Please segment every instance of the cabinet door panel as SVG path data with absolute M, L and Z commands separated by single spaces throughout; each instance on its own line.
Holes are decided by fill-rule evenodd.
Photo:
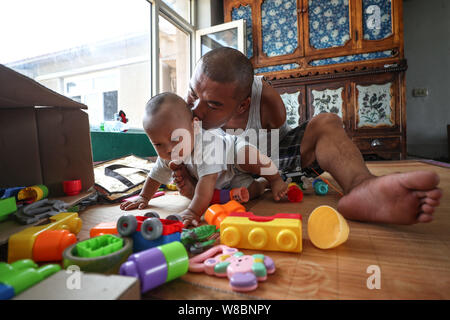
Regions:
M 354 127 L 357 132 L 372 132 L 376 131 L 393 132 L 400 132 L 398 108 L 396 107 L 399 103 L 398 82 L 398 78 L 394 75 L 387 74 L 380 77 L 375 77 L 358 80 L 352 83 L 354 95 Z
M 310 119 L 321 113 L 334 113 L 339 115 L 348 128 L 347 121 L 347 113 L 346 115 L 348 86 L 347 82 L 339 82 L 337 83 L 328 83 L 316 85 L 311 85 L 307 86 L 308 98 L 308 118 Z
M 297 7 L 297 0 L 264 0 L 261 4 L 261 22 L 262 44 L 262 52 L 268 57 L 282 56 L 283 55 L 292 54 L 298 47 L 298 30 Z
M 296 127 L 307 120 L 306 115 L 306 105 L 305 86 L 291 86 L 289 87 L 274 87 L 280 95 L 282 99 L 286 109 L 286 120 L 288 124 L 292 129 Z
M 246 45 L 247 49 L 247 56 L 249 59 L 253 57 L 253 44 L 252 21 L 252 8 L 250 4 L 246 5 L 241 5 L 237 7 L 233 7 L 231 10 L 231 20 L 237 20 L 244 19 L 246 23 L 246 33 L 247 41 Z
M 392 11 L 391 0 L 362 0 L 363 29 L 363 40 L 381 40 L 387 38 L 393 34 L 392 29 Z
M 306 55 L 324 52 L 327 49 L 334 50 L 338 48 L 353 47 L 351 32 L 351 9 L 349 4 L 349 0 L 309 0 L 305 17 L 305 38 L 307 43 L 305 44 Z

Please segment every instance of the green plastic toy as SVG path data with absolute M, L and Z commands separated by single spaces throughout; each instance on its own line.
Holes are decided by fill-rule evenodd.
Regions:
M 124 243 L 123 239 L 109 234 L 98 236 L 78 243 L 76 246 L 77 253 L 79 257 L 91 258 L 96 257 L 104 256 L 112 253 L 118 251 L 123 248 Z
M 207 248 L 211 247 L 216 241 L 216 239 L 211 239 L 209 238 L 215 234 L 221 231 L 214 225 L 205 225 L 192 229 L 184 229 L 181 235 L 181 239 L 180 240 L 189 252 L 197 254 L 203 252 Z
M 37 264 L 32 259 L 22 259 L 10 264 L 2 262 L 0 264 L 0 283 L 14 288 L 14 295 L 17 295 L 48 277 L 61 270 L 61 266 L 56 264 L 51 264 L 45 265 L 39 268 Z
M 17 209 L 15 197 L 9 197 L 5 199 L 0 199 L 0 221 L 3 221 L 7 219 L 10 214 L 15 212 Z

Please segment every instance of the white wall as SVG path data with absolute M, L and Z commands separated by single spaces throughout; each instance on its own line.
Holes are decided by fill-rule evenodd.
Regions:
M 404 12 L 404 28 L 405 56 L 408 62 L 408 69 L 406 73 L 407 143 L 408 154 L 411 155 L 437 159 L 448 158 L 447 126 L 450 122 L 450 0 L 405 0 L 403 4 Z M 413 97 L 412 92 L 413 88 L 428 88 L 429 94 L 425 97 Z

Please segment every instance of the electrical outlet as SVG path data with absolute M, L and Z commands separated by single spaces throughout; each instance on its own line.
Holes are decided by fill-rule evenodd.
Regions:
M 428 89 L 426 88 L 414 88 L 412 91 L 413 98 L 414 97 L 424 97 L 428 96 Z

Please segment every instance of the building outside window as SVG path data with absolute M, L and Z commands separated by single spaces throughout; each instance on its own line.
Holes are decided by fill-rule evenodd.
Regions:
M 185 97 L 192 68 L 194 49 L 192 44 L 194 29 L 193 16 L 194 0 L 38 0 L 5 0 L 0 3 L 0 12 L 5 13 L 0 20 L 0 30 L 8 31 L 0 33 L 1 48 L 0 53 L 0 63 L 29 77 L 57 92 L 87 105 L 91 127 L 98 128 L 101 122 L 113 120 L 114 114 L 121 110 L 125 112 L 131 128 L 142 129 L 142 119 L 146 102 L 155 94 L 165 91 L 171 91 Z

